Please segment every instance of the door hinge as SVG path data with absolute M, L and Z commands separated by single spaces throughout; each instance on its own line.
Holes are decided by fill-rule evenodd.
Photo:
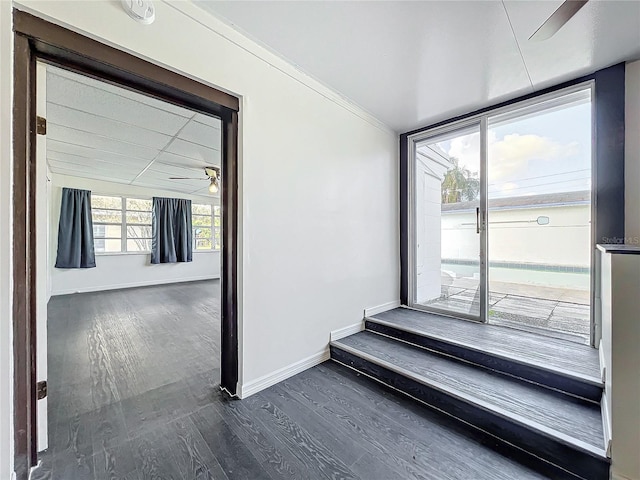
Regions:
M 37 394 L 37 399 L 39 400 L 44 399 L 47 395 L 47 380 L 43 381 L 37 382 L 36 388 Z
M 36 133 L 39 135 L 46 135 L 46 119 L 43 117 L 37 116 L 36 119 Z

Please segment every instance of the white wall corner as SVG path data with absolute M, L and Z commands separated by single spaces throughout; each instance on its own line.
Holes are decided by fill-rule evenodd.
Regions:
M 364 330 L 365 329 L 364 325 L 364 321 L 361 321 L 354 324 L 330 332 L 330 341 L 335 341 L 346 337 Z
M 387 311 L 397 308 L 401 306 L 400 300 L 397 300 L 380 305 L 374 307 L 366 308 L 364 311 L 364 317 L 368 317 Z
M 246 398 L 265 389 L 291 377 L 306 370 L 329 360 L 330 356 L 328 346 L 322 351 L 282 368 L 240 386 L 238 390 L 238 396 L 242 399 Z

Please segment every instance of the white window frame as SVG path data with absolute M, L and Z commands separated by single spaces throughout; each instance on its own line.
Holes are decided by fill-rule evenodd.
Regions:
M 139 250 L 128 251 L 127 246 L 128 235 L 127 226 L 148 227 L 152 228 L 152 223 L 146 224 L 128 224 L 126 215 L 128 211 L 133 212 L 152 213 L 152 211 L 127 209 L 127 199 L 134 200 L 152 200 L 148 198 L 136 196 L 127 196 L 99 193 L 91 194 L 99 197 L 121 198 L 121 209 L 109 208 L 95 208 L 95 210 L 117 211 L 121 212 L 121 223 L 109 222 L 95 222 L 93 219 L 93 212 L 94 208 L 92 204 L 92 225 L 119 226 L 121 229 L 120 243 L 121 241 L 120 251 L 114 252 L 94 252 L 98 256 L 123 255 L 140 255 L 152 253 L 150 250 Z M 101 237 L 98 239 L 111 239 L 113 240 L 118 238 L 112 237 Z M 96 239 L 94 237 L 94 247 Z
M 221 243 L 221 209 L 220 205 L 205 203 L 200 203 L 192 202 L 192 224 L 194 217 L 206 217 L 206 214 L 199 214 L 193 213 L 193 206 L 198 205 L 211 206 L 211 227 L 203 226 L 199 228 L 211 228 L 211 248 L 203 249 L 196 249 L 196 239 L 194 235 L 193 239 L 192 250 L 195 253 L 216 252 L 220 252 L 220 245 L 216 245 L 216 238 L 220 239 Z M 219 218 L 219 225 L 216 227 L 216 218 Z
M 121 247 L 120 251 L 114 252 L 94 252 L 98 256 L 149 254 L 151 250 L 137 251 L 127 251 L 127 245 L 128 235 L 127 226 L 133 226 L 152 227 L 152 223 L 148 224 L 129 224 L 126 217 L 127 211 L 134 212 L 152 213 L 152 209 L 148 211 L 142 210 L 127 209 L 127 199 L 134 200 L 152 200 L 151 198 L 140 196 L 126 196 L 94 192 L 93 196 L 102 197 L 121 198 L 121 209 L 107 208 L 95 208 L 96 210 L 117 211 L 121 211 L 121 223 L 107 222 L 97 222 L 93 221 L 93 204 L 92 207 L 92 219 L 93 225 L 118 226 L 121 228 Z M 211 228 L 212 234 L 211 238 L 212 242 L 211 248 L 207 249 L 195 249 L 195 236 L 193 239 L 192 252 L 196 253 L 219 252 L 221 249 L 221 231 L 222 227 L 221 220 L 221 206 L 204 202 L 197 202 L 192 200 L 192 205 L 204 205 L 211 206 L 211 227 L 206 226 L 202 228 Z M 192 222 L 194 216 L 208 216 L 203 214 L 194 214 L 192 209 Z M 99 237 L 99 239 L 117 239 L 116 237 Z M 216 225 L 216 218 L 219 219 L 217 227 Z M 216 238 L 220 240 L 217 246 Z

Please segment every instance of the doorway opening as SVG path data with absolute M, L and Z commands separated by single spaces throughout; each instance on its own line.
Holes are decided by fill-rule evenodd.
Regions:
M 91 247 L 103 254 L 120 253 L 119 263 L 130 262 L 149 248 L 150 204 L 155 204 L 153 188 L 166 197 L 192 196 L 193 211 L 183 219 L 196 250 L 188 255 L 207 254 L 197 249 L 210 249 L 219 260 L 219 282 L 180 284 L 173 293 L 149 285 L 134 296 L 129 288 L 119 301 L 109 297 L 118 291 L 91 293 L 78 294 L 73 313 L 64 297 L 51 309 L 60 329 L 69 327 L 62 343 L 63 359 L 50 357 L 52 369 L 65 365 L 64 355 L 75 346 L 88 348 L 90 371 L 86 377 L 87 362 L 80 359 L 63 370 L 79 381 L 90 380 L 88 389 L 74 384 L 60 385 L 58 393 L 86 395 L 76 405 L 90 397 L 89 403 L 99 408 L 84 412 L 72 407 L 73 416 L 99 415 L 90 422 L 91 441 L 79 444 L 80 421 L 67 422 L 66 441 L 76 449 L 94 447 L 93 428 L 112 439 L 122 438 L 122 416 L 111 417 L 114 410 L 122 412 L 122 391 L 155 392 L 172 375 L 197 357 L 197 348 L 176 352 L 176 336 L 191 331 L 175 323 L 177 317 L 200 315 L 205 323 L 216 319 L 215 303 L 219 300 L 219 338 L 214 329 L 196 334 L 207 350 L 208 370 L 198 382 L 186 372 L 183 381 L 192 380 L 188 392 L 207 385 L 235 394 L 238 378 L 237 300 L 238 197 L 237 158 L 238 99 L 230 95 L 20 11 L 14 10 L 14 187 L 13 194 L 14 266 L 13 277 L 15 468 L 18 480 L 26 479 L 47 439 L 38 429 L 47 423 L 42 411 L 49 394 L 41 366 L 47 334 L 42 327 L 42 299 L 55 289 L 66 283 L 70 291 L 94 290 L 101 276 L 117 281 L 112 286 L 134 287 L 146 283 L 132 273 L 154 270 L 153 278 L 161 280 L 158 268 L 143 263 L 137 268 L 103 264 L 102 274 L 79 279 L 77 271 L 52 274 L 46 292 L 47 262 L 55 257 L 40 240 L 57 230 L 54 220 L 56 201 L 51 201 L 51 211 L 38 205 L 48 190 L 52 200 L 63 187 L 87 190 L 86 182 L 94 182 L 95 198 L 86 203 L 94 211 L 85 218 L 95 222 Z M 210 145 L 201 145 L 202 130 L 216 129 L 221 190 L 218 203 L 206 199 L 212 182 L 210 173 L 188 194 L 183 193 L 190 180 L 166 180 L 168 176 L 192 178 L 180 170 L 198 166 L 167 162 L 163 155 L 214 163 L 207 155 Z M 65 90 L 66 99 L 51 106 L 52 124 L 39 119 L 39 61 L 59 76 L 51 81 L 73 84 Z M 174 320 L 173 328 L 161 321 L 150 327 L 162 330 L 156 337 L 165 342 L 161 348 L 147 346 L 146 360 L 140 360 L 138 373 L 126 357 L 143 353 L 147 329 L 141 324 L 148 319 L 163 320 Z M 116 310 L 131 322 L 138 321 L 140 328 L 121 335 L 107 327 L 106 318 Z M 135 113 L 121 107 L 129 101 L 157 110 L 136 122 Z M 84 342 L 71 325 L 61 325 L 73 319 L 91 324 Z M 189 312 L 154 313 L 169 298 Z M 39 145 L 47 132 L 51 141 L 51 160 L 39 158 Z M 99 92 L 103 99 L 82 97 L 89 87 Z M 172 132 L 164 131 L 174 118 L 184 123 Z M 156 401 L 146 402 L 161 415 L 167 411 Z M 148 144 L 152 137 L 159 141 L 161 136 L 169 137 L 164 146 Z M 104 98 L 104 92 L 120 87 L 113 101 Z M 74 102 L 84 102 L 104 111 L 88 111 Z M 148 162 L 131 177 L 135 160 Z M 131 123 L 145 131 L 144 138 L 126 126 Z M 180 274 L 174 269 L 164 280 L 171 281 Z M 111 322 L 117 329 L 125 327 L 125 322 Z M 112 118 L 106 111 L 117 112 L 122 117 Z M 139 345 L 125 345 L 137 336 Z M 43 174 L 49 161 L 49 181 Z M 214 253 L 217 236 L 220 252 Z M 127 380 L 118 387 L 117 377 Z M 200 308 L 193 304 L 200 297 Z M 95 270 L 100 269 L 100 255 Z
M 591 266 L 593 253 L 592 212 L 592 86 L 588 83 L 421 133 L 410 140 L 414 160 L 411 164 L 411 243 L 412 266 L 410 307 L 510 327 L 585 344 L 591 344 L 592 318 Z

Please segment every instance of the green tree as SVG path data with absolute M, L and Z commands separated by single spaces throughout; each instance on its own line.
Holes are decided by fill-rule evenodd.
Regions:
M 451 162 L 452 166 L 447 172 L 441 185 L 442 199 L 442 203 L 456 203 L 466 201 L 476 200 L 478 197 L 480 185 L 477 172 L 472 172 L 465 167 L 459 165 L 459 161 L 456 157 L 451 157 Z

